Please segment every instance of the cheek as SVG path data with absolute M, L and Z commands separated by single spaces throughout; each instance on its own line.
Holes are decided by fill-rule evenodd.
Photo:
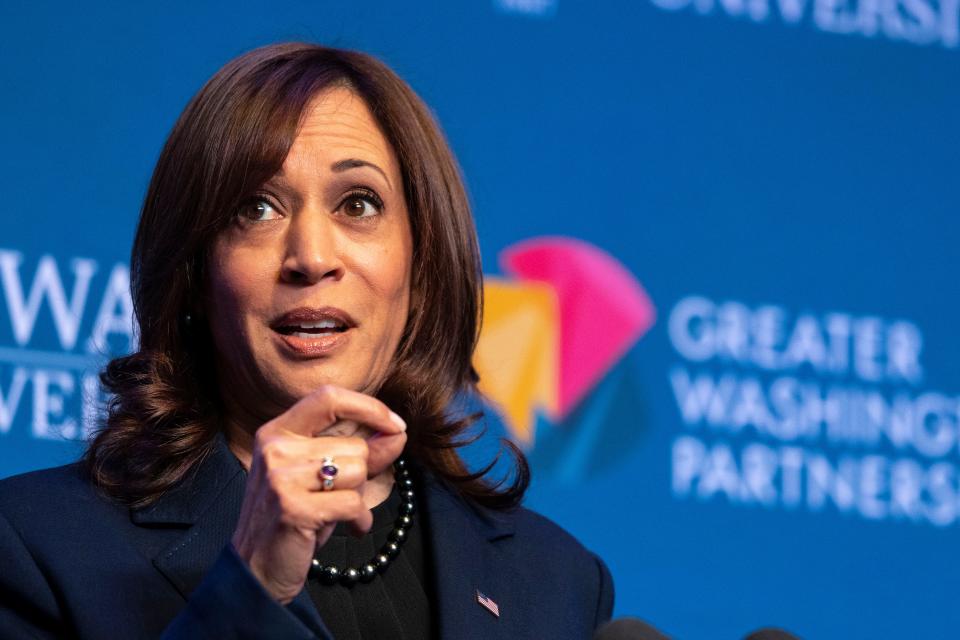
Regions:
M 213 252 L 209 277 L 210 289 L 210 308 L 208 312 L 212 329 L 216 332 L 224 333 L 228 331 L 234 336 L 243 331 L 244 324 L 250 313 L 263 306 L 269 294 L 268 287 L 269 275 L 260 265 L 264 265 L 268 262 L 255 255 L 248 255 L 249 251 L 227 247 L 219 247 Z
M 365 283 L 370 296 L 371 309 L 379 319 L 378 323 L 379 327 L 377 341 L 383 346 L 394 345 L 398 342 L 406 323 L 409 309 L 410 285 L 410 259 L 409 250 L 400 242 L 376 249 L 365 251 L 362 259 L 355 262 Z
M 341 255 L 347 265 L 347 271 L 354 270 L 380 298 L 387 300 L 398 299 L 408 290 L 411 270 L 412 242 L 408 222 L 404 220 L 390 219 L 372 235 L 358 238 L 352 236 L 343 246 Z
M 399 243 L 398 249 L 384 253 L 379 271 L 380 291 L 390 308 L 390 321 L 392 325 L 400 324 L 401 330 L 405 323 L 409 305 L 409 299 L 411 272 L 411 252 L 408 242 Z

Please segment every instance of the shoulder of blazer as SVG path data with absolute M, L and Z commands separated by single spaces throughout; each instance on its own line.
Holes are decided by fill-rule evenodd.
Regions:
M 613 580 L 608 568 L 601 558 L 585 547 L 581 542 L 555 522 L 534 511 L 520 507 L 508 513 L 513 519 L 515 534 L 508 549 L 514 563 L 525 565 L 540 588 L 550 588 L 562 593 L 572 607 L 573 603 L 580 603 L 582 615 L 594 629 L 609 620 L 612 615 L 614 596 Z
M 83 472 L 79 462 L 67 465 L 29 472 L 0 480 L 0 510 L 12 524 L 27 527 L 33 524 L 42 526 L 48 520 L 61 520 L 69 514 L 79 509 L 100 508 L 122 512 L 126 509 L 113 504 L 98 493 Z
M 459 523 L 468 523 L 488 541 L 509 540 L 509 546 L 515 546 L 522 551 L 542 556 L 545 561 L 584 563 L 594 570 L 596 556 L 585 548 L 576 538 L 552 520 L 528 508 L 521 506 L 501 510 L 489 508 L 463 497 L 448 483 L 427 472 L 421 472 L 424 477 L 424 483 L 433 519 L 440 513 L 444 520 L 450 512 L 457 513 Z
M 71 574 L 78 583 L 84 580 L 83 574 L 76 569 L 76 564 L 85 561 L 89 539 L 103 533 L 102 522 L 119 524 L 128 519 L 124 509 L 111 505 L 96 493 L 92 486 L 84 477 L 78 464 L 27 473 L 0 480 L 0 608 L 0 627 L 25 636 L 47 632 L 51 638 L 69 636 L 60 577 Z M 86 581 L 82 586 L 89 590 L 90 582 Z
M 547 518 L 523 507 L 501 510 L 487 508 L 459 495 L 454 487 L 425 473 L 425 504 L 429 525 L 427 530 L 435 562 L 435 576 L 440 617 L 441 638 L 482 638 L 521 637 L 531 629 L 538 629 L 547 637 L 588 637 L 596 626 L 610 618 L 613 596 L 612 580 L 603 562 L 558 525 Z M 481 594 L 499 604 L 498 616 L 493 617 L 475 602 Z

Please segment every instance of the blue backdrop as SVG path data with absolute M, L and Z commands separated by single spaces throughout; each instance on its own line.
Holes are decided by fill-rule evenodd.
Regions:
M 294 38 L 356 48 L 381 56 L 434 108 L 464 169 L 475 208 L 487 274 L 504 276 L 497 255 L 519 241 L 542 236 L 572 237 L 604 250 L 641 283 L 656 310 L 656 321 L 562 419 L 541 412 L 529 450 L 536 476 L 527 502 L 559 522 L 607 560 L 617 584 L 616 615 L 638 615 L 680 638 L 735 638 L 760 625 L 779 624 L 809 638 L 955 637 L 960 623 L 960 536 L 960 342 L 958 182 L 960 127 L 958 0 L 477 0 L 473 2 L 277 2 L 4 4 L 0 48 L 0 188 L 6 201 L 0 243 L 0 476 L 70 461 L 96 417 L 98 354 L 129 348 L 126 262 L 140 202 L 163 139 L 190 96 L 227 60 L 257 45 Z M 493 410 L 486 422 L 492 434 L 511 432 Z

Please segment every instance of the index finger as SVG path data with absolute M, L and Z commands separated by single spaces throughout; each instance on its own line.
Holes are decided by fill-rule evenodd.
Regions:
M 402 418 L 391 410 L 380 400 L 365 394 L 332 385 L 324 385 L 300 400 L 287 411 L 274 420 L 276 426 L 305 436 L 317 436 L 339 420 L 352 420 L 372 428 L 385 435 L 394 435 L 406 431 L 406 425 Z

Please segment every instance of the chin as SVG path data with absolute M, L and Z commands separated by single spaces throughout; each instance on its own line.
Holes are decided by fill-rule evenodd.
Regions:
M 324 385 L 332 385 L 356 391 L 364 391 L 363 384 L 355 381 L 346 376 L 330 374 L 315 376 L 281 376 L 281 393 L 295 402 L 300 400 Z

